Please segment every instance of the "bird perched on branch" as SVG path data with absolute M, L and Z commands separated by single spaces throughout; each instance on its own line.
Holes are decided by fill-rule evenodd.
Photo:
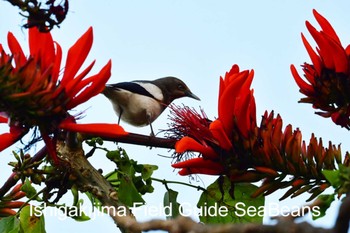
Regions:
M 116 113 L 118 116 L 118 124 L 120 123 L 120 119 L 134 126 L 143 126 L 150 125 L 151 129 L 151 135 L 154 135 L 152 123 L 164 110 L 173 100 L 186 96 L 197 100 L 201 100 L 196 95 L 192 93 L 185 83 L 176 77 L 164 77 L 152 81 L 140 80 L 128 82 L 124 82 L 113 84 L 108 84 L 102 93 L 110 100 Z

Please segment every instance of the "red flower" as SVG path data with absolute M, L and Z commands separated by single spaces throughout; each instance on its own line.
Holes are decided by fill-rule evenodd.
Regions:
M 312 193 L 310 200 L 322 192 L 329 186 L 322 173 L 322 169 L 335 170 L 337 164 L 341 163 L 341 150 L 330 142 L 328 148 L 323 147 L 322 139 L 317 140 L 313 134 L 308 145 L 302 139 L 302 135 L 299 129 L 293 130 L 291 125 L 287 125 L 283 132 L 282 119 L 278 114 L 275 118 L 274 112 L 265 112 L 258 127 L 256 120 L 255 100 L 250 86 L 254 75 L 253 71 L 239 71 L 238 65 L 234 65 L 229 73 L 220 79 L 219 102 L 218 118 L 212 122 L 208 120 L 204 112 L 198 113 L 194 110 L 187 107 L 181 108 L 172 106 L 172 122 L 170 132 L 171 137 L 179 139 L 175 146 L 175 153 L 179 161 L 172 165 L 175 169 L 180 169 L 179 175 L 200 174 L 227 176 L 233 184 L 239 182 L 255 182 L 263 179 L 262 186 L 252 195 L 256 196 L 262 194 L 267 195 L 280 188 L 291 187 L 281 199 L 291 196 L 296 196 L 307 191 Z M 191 152 L 199 152 L 198 157 Z M 184 157 L 190 153 L 192 158 Z M 288 175 L 291 179 L 285 180 Z
M 9 131 L 9 132 L 1 134 L 0 137 L 0 151 L 4 150 L 5 149 L 10 146 L 17 141 L 27 133 L 27 130 L 19 126 L 11 125 Z M 7 118 L 1 117 L 0 115 L 0 123 L 7 123 Z
M 231 72 L 226 73 L 225 78 L 220 77 L 219 98 L 218 109 L 219 121 L 222 122 L 217 125 L 219 125 L 222 123 L 222 126 L 228 136 L 232 133 L 233 124 L 236 124 L 242 134 L 246 137 L 248 137 L 248 133 L 252 128 L 256 126 L 256 118 L 255 101 L 253 96 L 253 92 L 250 88 L 254 74 L 254 70 L 250 71 L 246 70 L 240 72 L 238 65 L 234 65 L 230 71 Z
M 238 66 L 234 65 L 224 78 L 220 77 L 220 82 L 218 110 L 218 118 L 209 124 L 204 114 L 201 115 L 187 108 L 182 109 L 173 107 L 173 112 L 178 116 L 182 116 L 173 119 L 177 125 L 181 125 L 182 127 L 175 126 L 172 128 L 178 130 L 178 136 L 184 135 L 188 135 L 180 139 L 175 146 L 176 153 L 182 153 L 188 151 L 195 151 L 200 152 L 203 158 L 196 158 L 174 164 L 173 167 L 178 168 L 184 168 L 179 173 L 182 175 L 197 173 L 201 173 L 214 175 L 223 174 L 224 168 L 221 164 L 223 160 L 229 158 L 223 158 L 223 154 L 235 154 L 237 149 L 233 147 L 233 143 L 235 134 L 239 134 L 248 139 L 252 131 L 256 126 L 255 99 L 254 101 L 253 91 L 249 89 L 255 72 L 246 70 L 240 72 Z M 215 148 L 221 148 L 216 151 Z
M 342 45 L 335 31 L 329 22 L 314 9 L 314 15 L 321 28 L 320 32 L 316 29 L 306 20 L 306 26 L 312 36 L 316 42 L 318 47 L 314 50 L 306 39 L 302 33 L 302 39 L 306 49 L 311 59 L 312 64 L 305 63 L 302 65 L 306 81 L 301 78 L 293 65 L 291 65 L 291 71 L 297 84 L 300 88 L 300 92 L 307 96 L 298 102 L 311 103 L 313 107 L 322 111 L 316 113 L 324 117 L 329 117 L 337 124 L 350 130 L 350 95 L 349 91 L 350 85 L 350 69 L 349 65 L 350 59 L 350 45 L 345 49 Z
M 102 135 L 107 134 L 107 136 L 125 134 L 127 133 L 117 124 L 108 129 L 105 124 L 98 124 L 78 125 L 68 111 L 98 94 L 103 90 L 110 76 L 111 62 L 109 61 L 97 74 L 87 77 L 94 64 L 94 62 L 78 74 L 79 70 L 84 62 L 92 46 L 93 34 L 91 28 L 69 49 L 64 70 L 63 72 L 61 66 L 62 51 L 59 44 L 53 41 L 50 33 L 41 33 L 35 28 L 29 28 L 29 45 L 30 55 L 26 58 L 20 45 L 12 33 L 8 33 L 8 44 L 12 55 L 6 54 L 0 43 L 0 111 L 2 115 L 0 123 L 5 123 L 9 122 L 10 132 L 0 135 L 0 149 L 2 150 L 21 138 L 30 128 L 37 127 L 48 148 L 49 154 L 56 159 L 55 138 L 60 129 L 98 133 Z M 113 128 L 114 135 L 111 131 Z

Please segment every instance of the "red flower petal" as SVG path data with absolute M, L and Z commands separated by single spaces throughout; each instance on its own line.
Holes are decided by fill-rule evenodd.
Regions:
M 8 123 L 9 121 L 9 119 L 5 117 L 1 116 L 0 117 L 0 123 Z
M 349 121 L 349 117 L 345 115 L 338 112 L 335 112 L 331 114 L 331 118 L 334 123 L 341 126 L 346 128 L 349 129 L 348 122 Z
M 308 41 L 306 39 L 303 34 L 301 34 L 303 43 L 307 51 L 314 66 L 316 71 L 317 71 L 317 75 L 320 76 L 321 74 L 322 66 L 320 58 L 317 54 L 312 48 Z M 308 80 L 313 86 L 315 83 L 314 79 L 310 79 L 312 80 Z
M 249 104 L 254 100 L 251 101 L 251 98 L 254 99 L 254 97 L 252 97 L 252 93 L 253 92 L 248 89 L 241 91 L 241 96 L 236 100 L 234 114 L 237 121 L 237 124 L 241 133 L 242 133 L 244 137 L 248 138 L 248 134 L 250 129 L 251 129 L 251 116 L 250 108 Z M 254 118 L 257 116 L 252 116 Z
M 112 137 L 116 137 L 126 135 L 128 134 L 120 125 L 116 124 L 99 123 L 83 124 L 77 124 L 70 121 L 63 121 L 59 126 L 59 128 L 70 131 L 83 133 L 92 134 L 98 136 Z
M 246 78 L 244 79 L 246 80 L 243 85 L 243 88 L 249 89 L 253 80 L 254 76 L 254 72 L 253 68 L 250 72 L 248 71 L 247 71 L 248 73 Z
M 222 123 L 219 119 L 217 119 L 210 124 L 209 128 L 211 132 L 215 139 L 219 142 L 219 146 L 225 150 L 228 151 L 232 149 L 233 147 L 231 142 L 224 130 Z
M 333 59 L 332 53 L 332 49 L 328 42 L 323 35 L 319 32 L 307 21 L 306 22 L 306 26 L 312 36 L 318 45 L 319 49 L 318 51 L 320 55 L 322 58 L 323 62 L 326 67 L 326 68 L 333 69 L 335 68 L 335 65 Z
M 200 157 L 196 158 L 195 158 L 180 162 L 173 164 L 172 165 L 173 168 L 198 168 L 202 169 L 207 168 L 205 169 L 210 169 L 222 172 L 224 169 L 224 168 L 220 163 Z
M 321 27 L 323 31 L 327 34 L 340 45 L 342 45 L 341 44 L 340 40 L 335 31 L 331 25 L 328 20 L 321 15 L 320 15 L 314 8 L 313 13 L 317 21 Z
M 236 99 L 240 92 L 245 91 L 242 89 L 249 89 L 252 81 L 254 72 L 250 72 L 246 70 L 239 73 L 230 73 L 225 77 L 225 89 L 221 92 L 221 96 L 219 96 L 219 108 L 218 110 L 219 118 L 222 122 L 227 135 L 230 135 L 230 131 L 232 130 L 233 126 L 234 112 L 234 108 Z M 226 80 L 232 80 L 227 86 Z M 230 70 L 237 70 L 236 68 Z
M 62 51 L 61 46 L 57 43 L 55 43 L 56 47 L 56 55 L 53 66 L 52 73 L 52 82 L 55 83 L 57 82 L 59 75 L 61 63 L 62 55 Z
M 223 92 L 225 89 L 229 84 L 232 80 L 228 77 L 232 77 L 232 75 L 239 73 L 239 66 L 236 64 L 234 64 L 229 72 L 226 72 L 225 77 L 225 78 L 220 77 L 219 95 L 219 100 L 221 95 L 222 97 Z
M 223 173 L 222 171 L 208 168 L 183 168 L 177 173 L 182 176 L 194 174 L 198 174 L 215 175 L 222 175 Z
M 15 136 L 13 134 L 9 133 L 5 133 L 0 135 L 0 151 L 1 151 L 7 148 L 13 144 L 17 141 Z
M 95 63 L 95 61 L 94 61 L 86 68 L 76 77 L 65 85 L 65 91 L 68 96 L 72 98 L 80 91 L 81 91 L 81 88 L 76 88 L 76 87 L 83 79 L 91 70 Z
M 44 33 L 39 31 L 36 27 L 33 27 L 29 29 L 29 42 L 30 54 L 35 58 L 40 60 L 43 71 L 45 67 L 46 68 L 49 68 L 55 60 L 55 52 L 54 43 L 52 38 L 51 33 L 47 32 Z
M 277 147 L 281 146 L 280 145 L 280 143 L 282 136 L 282 128 L 283 122 L 281 116 L 278 114 L 276 118 L 274 119 L 273 130 L 271 137 L 271 142 Z
M 81 93 L 70 101 L 67 105 L 68 108 L 71 109 L 80 104 L 83 103 L 88 100 L 92 97 L 102 92 L 102 91 L 105 87 L 105 85 L 111 75 L 111 59 L 100 71 L 99 73 L 84 80 L 77 85 L 76 90 L 81 90 L 83 86 L 87 86 L 88 83 L 91 83 L 90 86 L 86 87 Z
M 8 44 L 9 48 L 11 52 L 14 56 L 15 64 L 16 64 L 16 68 L 23 66 L 27 60 L 20 45 L 17 40 L 11 32 L 9 32 L 7 36 Z
M 350 56 L 350 45 L 348 45 L 345 50 L 347 55 Z
M 299 75 L 294 65 L 291 65 L 290 68 L 293 76 L 297 84 L 301 90 L 301 92 L 308 96 L 313 94 L 314 92 L 314 91 L 313 87 L 304 81 Z
M 56 144 L 55 140 L 49 137 L 45 132 L 41 131 L 41 135 L 43 140 L 45 143 L 47 150 L 48 153 L 51 158 L 56 165 L 60 163 L 59 162 L 56 149 Z
M 332 51 L 332 55 L 335 67 L 335 71 L 339 73 L 344 73 L 346 74 L 348 72 L 349 68 L 348 58 L 346 52 L 343 47 L 339 44 L 335 42 L 335 41 L 328 37 L 328 35 L 324 34 L 324 37 L 328 39 L 329 46 L 330 46 Z
M 202 157 L 214 159 L 218 157 L 218 155 L 211 147 L 205 146 L 201 144 L 192 138 L 186 136 L 177 141 L 175 145 L 175 149 L 176 153 L 182 153 L 188 151 L 195 151 L 200 153 L 204 156 Z
M 22 137 L 25 132 L 23 129 L 15 126 L 11 126 L 13 127 L 10 127 L 10 131 L 9 133 L 5 133 L 0 135 L 0 151 L 1 151 L 7 148 L 16 142 Z
M 218 105 L 219 107 L 220 101 L 220 97 L 221 97 L 223 93 L 226 88 L 226 85 L 224 80 L 221 76 L 220 78 L 219 91 Z
M 249 106 L 249 110 L 248 110 L 250 113 L 249 117 L 250 115 L 249 123 L 250 121 L 250 126 L 249 130 L 252 130 L 256 128 L 257 127 L 256 118 L 257 114 L 256 116 L 256 106 L 253 90 L 251 92 L 251 96 Z
M 82 65 L 86 58 L 92 46 L 93 36 L 93 30 L 91 26 L 76 42 L 73 46 L 69 49 L 66 61 L 66 66 L 62 80 L 61 84 L 64 86 L 71 80 L 72 80 Z

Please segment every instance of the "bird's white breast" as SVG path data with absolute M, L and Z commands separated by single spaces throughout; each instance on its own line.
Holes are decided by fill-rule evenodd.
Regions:
M 164 105 L 160 102 L 163 100 L 163 95 L 161 90 L 156 86 L 150 83 L 135 82 L 145 88 L 148 92 L 152 94 L 156 99 L 146 96 L 134 93 L 127 90 L 120 89 L 114 93 L 119 101 L 116 103 L 112 102 L 115 111 L 119 115 L 122 109 L 121 119 L 124 121 L 136 126 L 143 126 L 147 125 L 151 123 L 161 114 L 164 109 Z
M 149 97 L 137 94 L 132 94 L 130 99 L 130 103 L 138 103 L 136 104 L 132 104 L 129 106 L 128 113 L 125 114 L 123 113 L 122 119 L 126 121 L 130 121 L 130 120 L 135 122 L 137 118 L 142 119 L 144 120 L 138 122 L 138 125 L 141 126 L 147 125 L 152 122 L 160 115 L 164 108 L 159 102 Z M 127 118 L 128 119 L 123 119 L 123 117 Z

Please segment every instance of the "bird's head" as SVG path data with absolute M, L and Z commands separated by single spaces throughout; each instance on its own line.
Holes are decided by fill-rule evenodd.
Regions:
M 201 99 L 191 92 L 191 91 L 183 81 L 175 77 L 173 77 L 169 76 L 169 77 L 160 78 L 153 81 L 153 83 L 159 87 L 163 90 L 163 94 L 167 103 L 168 104 L 169 104 L 174 100 L 183 97 L 189 97 L 197 100 Z

